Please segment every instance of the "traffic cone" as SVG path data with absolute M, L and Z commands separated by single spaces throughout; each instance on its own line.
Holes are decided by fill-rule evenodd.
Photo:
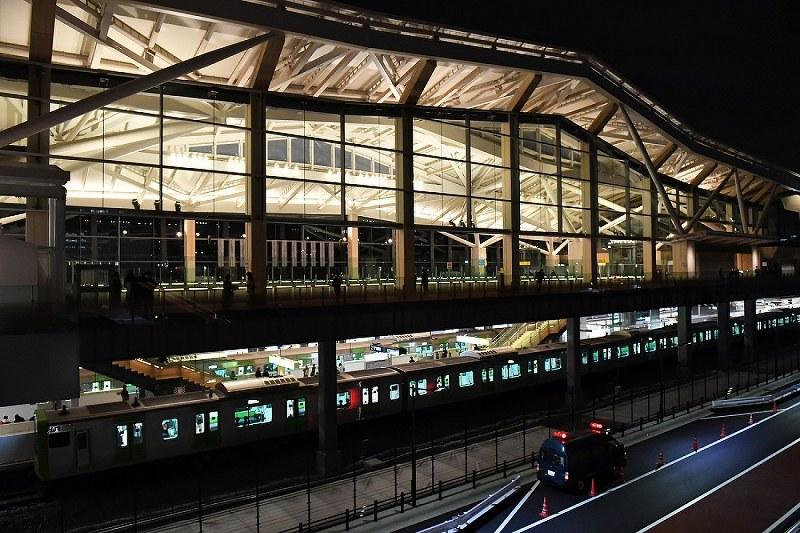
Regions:
M 660 451 L 658 455 L 656 466 L 657 469 L 663 466 L 664 466 L 664 452 Z
M 597 491 L 596 482 L 595 478 L 592 478 L 591 482 L 589 495 L 590 497 L 594 497 L 597 495 Z
M 748 425 L 752 425 L 754 421 L 753 420 L 753 414 L 751 413 L 749 417 L 748 424 Z
M 726 432 L 724 423 L 721 428 L 720 437 L 726 437 Z
M 697 437 L 693 437 L 692 448 L 694 452 L 697 452 L 699 448 L 699 445 Z
M 547 508 L 547 501 L 545 496 L 543 499 L 543 502 L 542 509 L 538 515 L 542 518 L 546 518 L 549 516 L 549 512 Z
M 772 414 L 777 413 L 778 409 L 777 406 L 777 402 L 775 401 L 773 401 L 772 410 Z

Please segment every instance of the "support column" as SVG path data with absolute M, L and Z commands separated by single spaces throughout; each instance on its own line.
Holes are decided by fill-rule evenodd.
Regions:
M 89 230 L 90 244 L 90 258 L 92 262 L 98 261 L 99 256 L 98 251 L 98 234 L 97 219 L 96 215 L 91 214 L 89 218 L 90 226 Z
M 347 275 L 348 279 L 354 280 L 360 278 L 359 265 L 359 228 L 351 226 L 347 228 Z M 350 213 L 348 216 L 348 221 L 357 221 L 358 217 L 355 213 Z
M 413 165 L 413 124 L 411 112 L 404 108 L 400 118 L 396 119 L 396 141 L 397 157 L 396 166 L 398 191 L 396 197 L 396 211 L 399 228 L 393 230 L 393 244 L 395 279 L 395 287 L 406 293 L 414 293 L 416 281 L 414 259 L 414 220 Z
M 689 356 L 691 349 L 691 306 L 680 306 L 678 309 L 678 321 L 677 325 L 678 335 L 678 369 L 680 374 L 684 375 L 688 374 L 688 366 Z
M 567 319 L 566 333 L 567 337 L 566 362 L 566 379 L 567 383 L 566 396 L 566 405 L 569 416 L 570 423 L 573 429 L 577 421 L 578 413 L 582 405 L 580 375 L 580 359 L 581 355 L 580 342 L 580 317 L 571 317 Z
M 642 241 L 643 272 L 645 279 L 653 279 L 654 275 L 657 270 L 656 244 L 657 214 L 654 208 L 657 204 L 655 195 L 656 193 L 652 189 L 652 183 L 650 183 L 650 191 L 643 195 L 643 235 L 647 240 Z
M 196 225 L 195 220 L 187 219 L 183 221 L 184 260 L 184 284 L 196 282 Z
M 583 222 L 583 231 L 588 234 L 588 238 L 584 238 L 583 257 L 583 278 L 585 282 L 597 283 L 598 274 L 597 255 L 599 232 L 598 189 L 597 181 L 598 173 L 595 143 L 582 143 L 583 152 L 581 170 L 581 177 L 585 180 L 581 184 L 584 211 Z
M 319 376 L 318 387 L 318 435 L 317 468 L 320 474 L 327 475 L 337 471 L 339 467 L 338 432 L 336 398 L 337 390 L 336 341 L 323 341 L 318 344 L 318 372 Z
M 752 268 L 754 274 L 758 268 L 759 270 L 761 266 L 761 252 L 759 247 L 754 246 L 751 247 L 752 263 Z
M 660 308 L 650 309 L 650 324 L 649 329 L 651 330 L 656 329 L 661 327 Z
M 720 369 L 729 367 L 730 362 L 730 354 L 732 342 L 732 336 L 730 316 L 730 303 L 726 301 L 717 304 L 718 323 L 719 334 L 717 342 L 718 366 Z
M 520 222 L 520 191 L 519 168 L 518 117 L 515 113 L 509 117 L 509 121 L 502 126 L 501 151 L 503 166 L 509 166 L 503 170 L 503 201 L 503 226 L 509 233 L 503 235 L 502 249 L 503 253 L 503 272 L 506 286 L 514 290 L 518 289 L 520 284 L 520 244 L 519 240 Z
M 756 343 L 756 300 L 754 299 L 744 300 L 744 332 L 743 336 L 744 356 L 745 361 L 753 361 L 755 357 Z
M 260 92 L 251 93 L 248 120 L 248 138 L 249 146 L 248 169 L 250 176 L 247 182 L 247 212 L 249 219 L 245 226 L 245 241 L 247 264 L 246 269 L 252 273 L 255 285 L 255 295 L 265 295 L 267 280 L 267 248 L 266 244 L 267 234 L 265 217 L 266 213 L 266 164 L 265 109 L 264 94 Z
M 478 233 L 474 234 L 475 246 L 470 248 L 470 262 L 471 272 L 473 276 L 484 277 L 486 272 L 486 256 L 487 258 L 486 247 L 480 245 L 480 237 Z M 505 257 L 505 250 L 504 255 Z
M 695 250 L 695 242 L 683 240 L 681 241 L 672 241 L 673 274 L 690 278 L 696 277 L 697 269 L 697 264 Z

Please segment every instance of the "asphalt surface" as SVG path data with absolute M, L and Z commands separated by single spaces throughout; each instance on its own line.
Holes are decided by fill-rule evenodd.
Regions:
M 685 506 L 687 511 L 713 497 L 715 502 L 723 495 L 735 493 L 734 488 L 743 487 L 751 492 L 755 486 L 768 493 L 772 490 L 791 491 L 780 500 L 800 502 L 800 461 L 795 460 L 800 439 L 800 402 L 795 399 L 784 402 L 776 415 L 769 411 L 753 413 L 753 426 L 749 425 L 749 413 L 700 419 L 626 448 L 628 462 L 624 482 L 599 487 L 601 493 L 594 498 L 569 493 L 541 484 L 523 487 L 506 505 L 505 509 L 481 528 L 481 532 L 566 531 L 639 531 L 653 525 L 670 526 L 673 516 L 656 525 L 661 519 Z M 696 531 L 741 530 L 737 513 L 718 513 L 713 523 L 702 519 Z M 751 531 L 763 529 L 763 521 L 768 525 L 793 506 L 785 503 L 766 513 L 757 528 L 744 528 Z M 775 468 L 772 459 L 734 480 L 730 480 L 784 448 L 784 452 L 775 455 L 784 468 Z M 539 516 L 545 496 L 550 516 L 546 520 Z M 655 469 L 659 451 L 664 453 L 665 466 Z M 700 449 L 697 453 L 692 450 L 692 437 L 697 437 Z M 684 523 L 677 530 L 696 530 L 690 524 Z M 771 468 L 772 479 L 759 470 Z M 742 505 L 738 500 L 732 499 L 727 505 Z M 720 437 L 723 423 L 727 437 Z M 771 480 L 769 485 L 761 486 L 765 478 Z M 677 529 L 658 527 L 659 532 Z M 726 486 L 707 494 L 726 482 Z

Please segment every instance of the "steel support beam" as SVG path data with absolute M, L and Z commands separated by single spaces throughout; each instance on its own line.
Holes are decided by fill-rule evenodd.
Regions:
M 268 90 L 272 79 L 285 42 L 285 35 L 282 33 L 273 33 L 269 38 L 265 44 L 258 67 L 254 76 L 252 87 L 257 89 Z
M 542 75 L 539 73 L 527 73 L 525 77 L 509 103 L 509 110 L 512 112 L 521 112 L 524 106 L 528 101 L 531 96 L 542 80 Z
M 436 61 L 429 59 L 421 59 L 414 65 L 411 77 L 406 84 L 399 100 L 399 104 L 412 106 L 417 104 L 436 67 Z
M 717 304 L 717 322 L 719 333 L 717 345 L 717 360 L 718 368 L 723 369 L 727 369 L 730 363 L 732 340 L 732 334 L 730 316 L 730 302 L 726 301 L 722 301 Z
M 602 109 L 587 129 L 589 133 L 596 136 L 599 135 L 607 124 L 619 110 L 619 105 L 616 101 L 609 100 L 607 104 Z
M 565 366 L 567 386 L 566 395 L 566 402 L 570 425 L 573 430 L 582 404 L 581 397 L 581 378 L 580 373 L 581 365 L 580 360 L 581 356 L 580 339 L 580 317 L 571 317 L 567 319 L 566 333 L 567 337 L 566 362 Z
M 318 440 L 317 463 L 318 474 L 328 475 L 338 470 L 339 464 L 338 439 L 337 408 L 336 404 L 337 384 L 336 341 L 321 341 L 318 345 L 318 371 L 319 375 L 318 388 Z
M 682 235 L 686 233 L 683 228 L 679 217 L 671 201 L 646 150 L 642 140 L 625 107 L 621 107 L 622 114 L 632 137 L 644 161 L 645 165 L 653 183 L 657 189 L 662 201 L 663 201 L 677 233 Z
M 764 222 L 766 213 L 774 197 L 776 191 L 779 185 L 776 182 L 771 189 L 763 205 L 763 207 L 753 228 L 753 232 L 754 234 L 758 232 Z
M 50 64 L 52 62 L 53 42 L 56 8 L 56 0 L 31 0 L 31 7 L 30 37 L 29 54 L 29 59 L 34 62 Z
M 688 374 L 689 356 L 691 349 L 691 306 L 678 306 L 678 313 L 677 329 L 678 337 L 678 370 L 681 375 Z
M 723 188 L 734 172 L 730 171 L 708 198 L 706 200 L 687 225 L 685 229 L 686 233 L 690 232 L 694 226 L 714 200 Z
M 738 170 L 734 168 L 734 184 L 738 205 L 740 217 L 740 223 L 743 233 L 747 234 L 748 222 L 747 211 L 742 193 L 742 189 L 739 177 Z
M 4 146 L 46 130 L 54 126 L 113 103 L 119 100 L 150 89 L 196 70 L 201 69 L 263 43 L 268 39 L 270 34 L 262 35 L 209 52 L 144 76 L 140 78 L 136 78 L 112 88 L 67 105 L 42 116 L 11 127 L 0 132 L 0 146 Z

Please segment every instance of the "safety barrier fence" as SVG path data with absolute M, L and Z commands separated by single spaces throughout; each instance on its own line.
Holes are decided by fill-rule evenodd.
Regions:
M 352 526 L 398 514 L 429 501 L 468 491 L 508 476 L 522 468 L 533 468 L 538 444 L 550 434 L 552 427 L 564 427 L 568 422 L 567 413 L 560 408 L 536 413 L 522 413 L 493 425 L 468 429 L 462 434 L 420 443 L 415 449 L 416 463 L 411 465 L 412 451 L 408 446 L 391 450 L 358 464 L 337 478 L 313 479 L 310 475 L 286 481 L 281 485 L 261 483 L 258 477 L 244 489 L 222 495 L 210 494 L 208 481 L 198 482 L 196 499 L 157 506 L 147 500 L 146 488 L 134 494 L 127 511 L 104 509 L 105 524 L 84 527 L 72 521 L 81 518 L 60 512 L 63 531 L 130 531 L 183 521 L 187 529 L 202 529 L 219 511 L 230 510 L 255 530 L 285 533 L 323 531 L 336 527 L 348 529 Z M 707 407 L 712 400 L 746 392 L 800 372 L 800 345 L 764 351 L 757 361 L 740 364 L 721 371 L 702 371 L 686 379 L 673 379 L 612 393 L 593 400 L 582 413 L 584 419 L 595 418 L 608 422 L 617 434 L 622 436 Z M 411 482 L 411 472 L 416 467 L 416 490 Z

